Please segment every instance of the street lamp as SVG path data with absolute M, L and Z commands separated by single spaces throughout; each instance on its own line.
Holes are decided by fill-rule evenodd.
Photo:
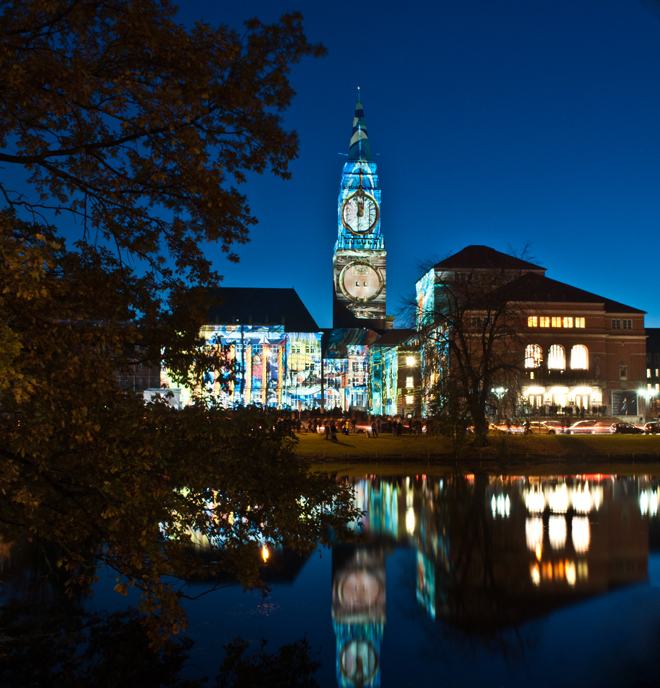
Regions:
M 643 396 L 645 400 L 645 412 L 649 412 L 649 401 L 657 396 L 658 392 L 652 388 L 649 387 L 645 388 L 640 388 L 637 390 L 639 395 Z

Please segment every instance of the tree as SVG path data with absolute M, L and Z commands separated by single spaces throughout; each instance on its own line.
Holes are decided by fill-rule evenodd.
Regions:
M 450 417 L 473 426 L 477 445 L 487 444 L 488 413 L 499 406 L 498 394 L 507 394 L 517 399 L 518 386 L 524 363 L 524 299 L 511 288 L 521 273 L 539 268 L 521 258 L 506 255 L 485 247 L 468 247 L 457 254 L 429 268 L 419 282 L 415 310 L 417 328 L 423 351 L 427 410 L 434 410 L 440 418 Z
M 56 544 L 61 554 L 53 565 L 73 572 L 68 585 L 93 583 L 96 565 L 116 570 L 118 592 L 139 588 L 152 644 L 185 626 L 181 589 L 165 580 L 230 573 L 245 585 L 262 587 L 260 546 L 290 546 L 307 551 L 328 540 L 330 531 L 348 537 L 348 525 L 358 517 L 350 488 L 325 475 L 312 474 L 296 455 L 293 431 L 279 413 L 252 408 L 229 413 L 206 399 L 177 415 L 164 403 L 149 404 L 117 388 L 116 373 L 134 362 L 136 344 L 145 360 L 166 364 L 176 379 L 196 387 L 210 369 L 231 377 L 232 370 L 221 348 L 206 345 L 198 335 L 205 318 L 207 288 L 215 276 L 201 248 L 202 241 L 219 241 L 228 253 L 233 242 L 245 242 L 252 219 L 244 196 L 227 184 L 245 179 L 245 172 L 270 170 L 281 177 L 298 149 L 295 134 L 285 132 L 278 114 L 294 96 L 286 76 L 291 65 L 305 55 L 323 51 L 305 40 L 299 15 L 287 15 L 270 27 L 251 20 L 243 37 L 228 29 L 198 24 L 190 32 L 174 23 L 175 7 L 167 1 L 31 0 L 0 3 L 0 161 L 7 170 L 0 186 L 6 205 L 0 217 L 0 537 L 5 542 L 25 536 Z M 68 215 L 81 221 L 83 234 L 72 251 L 47 220 Z M 23 165 L 30 173 L 31 191 L 11 190 L 11 165 Z M 126 254 L 144 260 L 149 267 L 138 275 L 126 265 Z M 194 555 L 194 544 L 207 541 L 212 561 Z
M 0 282 L 5 285 L 0 304 L 0 318 L 3 356 L 0 360 L 0 492 L 0 539 L 6 542 L 29 535 L 57 544 L 62 551 L 55 565 L 77 572 L 70 582 L 88 585 L 95 580 L 95 565 L 110 567 L 118 573 L 117 591 L 125 594 L 130 585 L 143 591 L 140 609 L 153 617 L 149 622 L 154 643 L 186 624 L 180 605 L 181 592 L 163 581 L 167 575 L 180 579 L 229 572 L 245 585 L 262 587 L 260 546 L 291 546 L 306 552 L 329 540 L 330 531 L 348 538 L 348 523 L 357 517 L 350 488 L 325 475 L 309 473 L 307 464 L 297 459 L 293 430 L 277 412 L 251 408 L 232 412 L 204 403 L 174 414 L 166 403 L 147 404 L 117 387 L 114 371 L 126 361 L 128 346 L 137 335 L 132 320 L 130 290 L 117 288 L 117 282 L 143 291 L 143 280 L 132 275 L 113 258 L 98 251 L 67 252 L 57 237 L 42 234 L 8 216 L 0 218 Z M 208 542 L 212 563 L 194 555 L 194 545 L 201 540 Z M 185 356 L 180 375 L 187 374 Z
M 203 252 L 203 242 L 218 242 L 233 261 L 232 244 L 247 242 L 249 227 L 255 223 L 245 197 L 231 184 L 245 181 L 245 172 L 269 170 L 286 179 L 288 163 L 298 155 L 297 135 L 283 130 L 280 112 L 290 105 L 294 92 L 287 78 L 291 66 L 307 55 L 321 55 L 325 48 L 307 42 L 298 13 L 284 15 L 278 24 L 264 25 L 255 19 L 248 22 L 243 36 L 225 27 L 198 23 L 189 31 L 175 22 L 177 8 L 167 0 L 5 0 L 0 5 L 0 162 L 6 171 L 0 183 L 0 192 L 8 207 L 25 213 L 33 221 L 65 212 L 82 225 L 83 241 L 95 245 L 100 237 L 122 253 L 126 252 L 145 260 L 156 271 L 171 279 L 175 273 L 162 262 L 172 259 L 177 274 L 202 283 L 217 278 Z M 14 188 L 11 167 L 25 167 L 33 192 Z

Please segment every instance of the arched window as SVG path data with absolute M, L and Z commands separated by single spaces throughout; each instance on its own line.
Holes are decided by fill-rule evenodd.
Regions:
M 531 344 L 526 347 L 525 352 L 525 368 L 537 368 L 541 365 L 543 358 L 542 350 L 540 346 L 536 344 Z
M 571 369 L 588 370 L 588 349 L 583 345 L 574 345 L 571 350 L 571 354 L 570 365 Z
M 550 346 L 548 357 L 548 369 L 566 370 L 566 359 L 564 347 L 560 345 L 555 344 Z

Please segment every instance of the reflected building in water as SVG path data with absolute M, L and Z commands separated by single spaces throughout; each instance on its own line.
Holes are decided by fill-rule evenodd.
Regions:
M 658 489 L 656 479 L 594 475 L 550 478 L 468 476 L 443 478 L 420 476 L 395 479 L 368 478 L 356 482 L 358 505 L 366 511 L 363 523 L 368 545 L 362 548 L 341 547 L 333 552 L 333 591 L 332 612 L 337 641 L 337 676 L 339 686 L 379 685 L 379 650 L 385 624 L 385 554 L 396 546 L 406 545 L 415 550 L 410 586 L 415 592 L 409 604 L 421 606 L 433 621 L 443 622 L 471 636 L 489 637 L 583 599 L 648 579 L 649 519 L 658 515 Z
M 351 686 L 380 687 L 380 646 L 386 619 L 386 600 L 385 549 L 380 546 L 372 547 L 338 546 L 333 548 L 332 569 L 332 616 L 337 648 L 337 682 L 342 688 Z

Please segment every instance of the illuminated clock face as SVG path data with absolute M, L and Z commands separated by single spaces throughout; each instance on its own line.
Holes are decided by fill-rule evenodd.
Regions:
M 375 267 L 364 261 L 355 261 L 345 266 L 340 276 L 340 287 L 345 296 L 351 300 L 357 302 L 365 302 L 373 299 L 380 294 L 384 285 L 384 280 L 381 272 Z
M 365 234 L 373 230 L 378 221 L 379 215 L 379 209 L 376 200 L 370 195 L 360 188 L 345 200 L 343 204 L 341 213 L 343 226 L 354 234 Z

